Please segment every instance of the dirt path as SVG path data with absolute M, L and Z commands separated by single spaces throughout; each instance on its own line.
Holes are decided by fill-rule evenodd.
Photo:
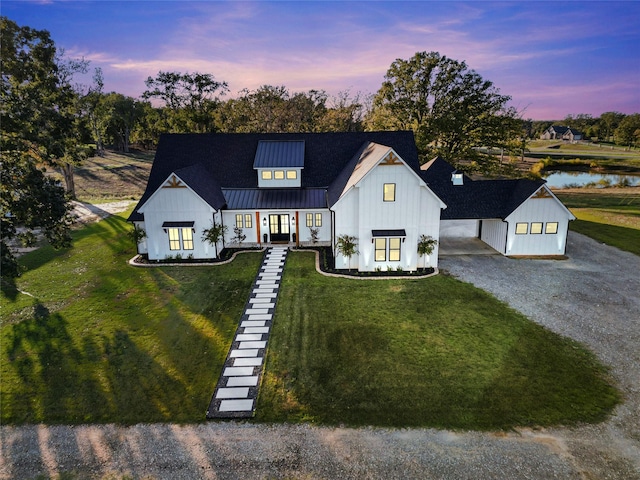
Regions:
M 626 398 L 606 423 L 578 427 L 532 430 L 504 433 L 457 432 L 420 429 L 411 430 L 324 428 L 301 425 L 260 425 L 230 422 L 213 422 L 196 425 L 155 424 L 126 427 L 112 425 L 0 427 L 0 478 L 56 477 L 64 473 L 66 478 L 99 478 L 210 479 L 290 478 L 315 479 L 402 479 L 411 478 L 444 479 L 613 479 L 640 480 L 640 258 L 572 233 L 569 238 L 569 261 L 513 260 L 496 255 L 444 257 L 439 265 L 449 273 L 489 291 L 548 328 L 587 344 L 610 368 Z

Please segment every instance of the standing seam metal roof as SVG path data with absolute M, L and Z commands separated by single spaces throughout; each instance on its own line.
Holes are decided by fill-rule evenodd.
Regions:
M 254 168 L 304 168 L 305 141 L 267 141 L 263 140 L 258 142 L 258 145 L 254 161 Z

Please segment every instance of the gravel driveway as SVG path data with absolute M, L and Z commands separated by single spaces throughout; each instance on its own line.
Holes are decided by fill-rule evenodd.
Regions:
M 182 479 L 210 478 L 397 479 L 640 479 L 640 258 L 600 244 L 571 232 L 568 245 L 569 261 L 513 260 L 498 256 L 454 256 L 441 258 L 441 270 L 483 288 L 550 329 L 586 344 L 607 364 L 627 399 L 606 423 L 581 427 L 518 431 L 510 433 L 453 432 L 428 429 L 407 430 L 322 428 L 300 425 L 254 425 L 246 423 L 220 422 L 181 426 L 167 424 L 120 426 L 35 426 L 1 427 L 0 478 L 31 478 L 41 475 L 53 477 L 69 472 L 72 478 L 119 478 L 124 475 L 135 478 Z

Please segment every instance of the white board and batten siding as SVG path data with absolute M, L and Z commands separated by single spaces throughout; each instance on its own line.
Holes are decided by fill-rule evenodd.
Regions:
M 402 162 L 392 165 L 378 164 L 335 204 L 335 237 L 345 234 L 357 237 L 359 254 L 351 259 L 351 268 L 357 268 L 361 271 L 374 271 L 378 268 L 383 270 L 390 269 L 415 270 L 426 262 L 424 258 L 418 258 L 417 249 L 417 242 L 420 235 L 429 235 L 435 239 L 439 238 L 440 212 L 443 205 L 440 200 L 412 170 Z M 405 230 L 406 236 L 401 240 L 400 261 L 386 261 L 376 261 L 373 230 Z M 384 184 L 395 184 L 395 201 L 384 201 Z M 438 251 L 437 247 L 426 261 L 427 266 L 437 266 Z M 336 254 L 336 268 L 349 268 L 347 260 Z
M 183 183 L 178 180 L 171 183 L 166 183 L 154 193 L 144 205 L 139 208 L 139 212 L 144 214 L 144 228 L 147 233 L 146 244 L 146 252 L 151 260 L 162 260 L 179 255 L 183 258 L 191 256 L 196 259 L 215 258 L 215 250 L 213 246 L 201 240 L 203 230 L 212 227 L 215 210 L 198 195 Z M 167 222 L 193 222 L 192 234 L 193 240 L 193 249 L 170 249 L 169 235 L 162 226 Z M 180 246 L 183 247 L 182 237 Z M 221 221 L 218 216 L 217 222 Z
M 480 235 L 480 239 L 487 244 L 500 253 L 505 254 L 506 243 L 508 228 L 508 223 L 500 219 L 486 219 L 482 221 L 482 226 Z
M 479 220 L 475 219 L 469 219 L 459 220 L 442 220 L 440 224 L 440 236 L 447 238 L 477 238 L 479 235 Z
M 542 187 L 539 191 L 524 202 L 506 218 L 509 226 L 506 238 L 505 255 L 565 255 L 569 221 L 575 219 L 571 213 L 546 187 Z M 526 233 L 519 234 L 515 232 L 519 223 L 527 226 Z M 549 233 L 547 230 L 549 226 L 556 233 Z M 553 224 L 557 224 L 557 228 L 553 228 Z

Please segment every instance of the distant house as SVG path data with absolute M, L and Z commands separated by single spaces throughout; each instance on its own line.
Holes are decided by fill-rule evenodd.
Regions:
M 540 138 L 544 140 L 553 140 L 578 141 L 583 139 L 584 137 L 582 133 L 576 130 L 568 127 L 553 125 L 547 128 Z
M 334 248 L 337 268 L 356 268 L 361 271 L 394 269 L 415 270 L 420 266 L 437 267 L 438 248 L 427 258 L 417 258 L 417 243 L 421 234 L 440 240 L 442 230 L 455 231 L 455 221 L 471 226 L 471 232 L 505 255 L 564 255 L 568 222 L 573 216 L 544 185 L 544 181 L 518 180 L 472 181 L 443 160 L 437 159 L 420 168 L 413 132 L 347 132 L 312 134 L 169 134 L 161 137 L 145 192 L 128 220 L 147 233 L 138 245 L 138 252 L 153 260 L 179 257 L 200 259 L 215 258 L 224 246 L 237 246 L 241 232 L 241 246 L 266 246 L 274 244 L 307 245 L 314 242 Z M 335 250 L 337 238 L 345 234 L 357 237 L 358 253 L 350 259 L 344 258 Z M 215 247 L 202 240 L 202 231 L 215 223 L 227 226 L 227 233 Z

